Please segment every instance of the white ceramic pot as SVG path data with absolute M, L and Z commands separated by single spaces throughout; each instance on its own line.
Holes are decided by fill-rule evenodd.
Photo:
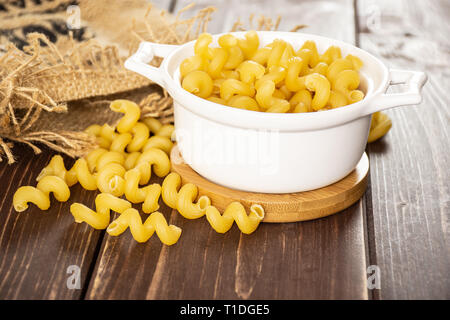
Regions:
M 424 73 L 401 70 L 388 70 L 382 62 L 367 52 L 344 42 L 310 34 L 266 31 L 258 33 L 261 45 L 265 45 L 278 38 L 291 43 L 296 50 L 307 40 L 315 41 L 320 53 L 332 45 L 339 46 L 343 55 L 352 54 L 360 58 L 364 64 L 361 70 L 361 86 L 366 95 L 363 100 L 348 106 L 322 112 L 287 114 L 256 112 L 220 105 L 198 97 L 182 89 L 180 82 L 179 65 L 186 58 L 193 55 L 194 41 L 178 46 L 142 42 L 137 52 L 125 62 L 125 67 L 150 79 L 165 88 L 174 99 L 176 137 L 179 149 L 186 162 L 201 175 L 214 182 L 231 188 L 254 192 L 273 193 L 285 193 L 305 191 L 327 186 L 343 178 L 353 170 L 363 155 L 368 135 L 372 113 L 393 107 L 421 103 L 421 90 L 427 78 Z M 385 94 L 389 84 L 406 84 L 405 93 Z M 155 55 L 165 58 L 159 68 L 148 65 Z M 234 32 L 235 37 L 243 37 L 245 32 Z M 213 36 L 215 45 L 220 34 Z

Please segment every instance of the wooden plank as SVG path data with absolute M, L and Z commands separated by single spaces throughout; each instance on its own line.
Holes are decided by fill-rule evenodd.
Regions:
M 242 22 L 247 29 L 252 29 L 249 19 L 253 14 L 253 28 L 257 28 L 258 18 L 262 15 L 271 18 L 274 23 L 280 15 L 281 18 L 278 30 L 283 31 L 289 31 L 296 25 L 302 24 L 308 26 L 301 31 L 303 32 L 332 37 L 350 42 L 354 42 L 354 14 L 351 2 L 346 0 L 316 2 L 318 1 L 292 0 L 265 1 L 255 0 L 250 1 L 232 0 L 197 0 L 193 8 L 184 13 L 182 17 L 192 17 L 200 9 L 209 6 L 217 7 L 217 11 L 212 15 L 212 19 L 208 25 L 208 32 L 213 33 L 217 33 L 229 31 L 238 19 Z M 191 3 L 193 1 L 185 0 L 177 0 L 175 7 L 175 12 Z M 339 15 L 334 14 L 339 11 Z
M 450 299 L 450 278 L 447 273 L 450 268 L 450 249 L 449 236 L 450 232 L 449 187 L 450 176 L 449 131 L 449 108 L 450 100 L 448 96 L 450 56 L 448 13 L 450 9 L 448 1 L 367 1 L 358 1 L 358 10 L 360 31 L 359 36 L 360 47 L 380 57 L 389 67 L 426 71 L 430 79 L 423 89 L 424 100 L 421 105 L 398 108 L 387 112 L 394 123 L 390 133 L 382 140 L 368 146 L 371 165 L 371 215 L 368 219 L 368 224 L 376 236 L 373 246 L 381 277 L 381 290 L 378 296 L 383 299 Z
M 252 235 L 242 235 L 235 225 L 226 235 L 218 234 L 212 230 L 205 218 L 194 220 L 186 220 L 176 212 L 168 209 L 164 204 L 160 207 L 168 220 L 184 230 L 178 243 L 170 247 L 161 245 L 156 235 L 145 244 L 136 244 L 128 231 L 120 237 L 105 236 L 86 299 L 203 299 L 213 298 L 222 299 L 282 299 L 315 298 L 368 299 L 363 212 L 365 205 L 363 200 L 340 213 L 323 219 L 301 223 L 263 224 Z M 331 24 L 310 20 L 318 33 L 336 37 L 350 42 L 354 40 L 352 1 L 340 1 L 336 4 L 309 2 L 294 3 L 286 1 L 279 13 L 291 18 L 283 23 L 293 26 L 304 21 L 298 21 L 304 7 L 323 12 L 322 18 Z M 218 2 L 229 11 L 230 17 L 246 13 L 241 10 L 246 5 L 238 1 Z M 215 27 L 212 32 L 228 30 L 232 23 L 223 13 L 216 14 L 217 24 L 223 28 Z M 254 8 L 276 8 L 270 1 L 265 1 Z M 199 6 L 203 6 L 208 3 L 201 0 Z M 181 1 L 176 7 L 182 6 Z
M 16 189 L 23 185 L 36 185 L 35 179 L 41 170 L 55 153 L 46 150 L 41 155 L 35 156 L 30 149 L 22 146 L 14 148 L 14 152 L 19 160 L 13 165 L 7 165 L 6 161 L 0 163 L 0 226 L 0 299 L 76 299 L 81 297 L 83 285 L 87 282 L 91 272 L 91 264 L 96 254 L 96 249 L 101 233 L 85 226 L 74 223 L 73 218 L 69 211 L 70 204 L 74 201 L 81 201 L 89 205 L 93 204 L 95 197 L 95 193 L 85 191 L 78 185 L 71 188 L 71 199 L 65 203 L 60 203 L 53 199 L 50 209 L 44 212 L 32 204 L 27 211 L 20 213 L 15 212 L 12 206 L 12 198 Z M 70 265 L 78 266 L 81 273 L 80 284 L 80 289 L 69 289 L 67 285 L 68 279 L 74 272 L 67 273 Z M 72 164 L 73 160 L 66 159 L 66 165 Z

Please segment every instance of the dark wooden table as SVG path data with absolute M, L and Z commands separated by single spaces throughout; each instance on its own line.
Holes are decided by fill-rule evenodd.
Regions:
M 279 29 L 288 30 L 296 24 L 310 25 L 303 32 L 325 35 L 353 43 L 381 58 L 388 66 L 427 71 L 429 80 L 424 89 L 424 102 L 419 106 L 410 106 L 388 111 L 394 126 L 384 139 L 367 147 L 371 167 L 369 188 L 360 201 L 341 213 L 316 221 L 281 224 L 262 224 L 252 236 L 242 235 L 235 226 L 224 236 L 212 230 L 205 219 L 189 221 L 163 205 L 162 210 L 167 219 L 184 230 L 178 243 L 172 247 L 163 246 L 156 236 L 144 244 L 137 244 L 128 232 L 119 237 L 113 237 L 82 224 L 75 224 L 68 208 L 73 201 L 80 201 L 92 207 L 96 193 L 83 190 L 79 185 L 72 188 L 71 200 L 66 203 L 54 202 L 50 210 L 44 213 L 34 207 L 19 215 L 12 208 L 12 195 L 20 185 L 34 185 L 36 176 L 54 154 L 49 151 L 35 157 L 28 148 L 15 148 L 19 161 L 13 165 L 0 163 L 0 299 L 299 299 L 450 299 L 450 238 L 449 183 L 450 179 L 449 110 L 450 47 L 449 34 L 450 3 L 446 1 L 294 1 L 197 1 L 197 6 L 187 14 L 204 5 L 216 5 L 219 11 L 210 25 L 210 33 L 229 30 L 238 16 L 245 22 L 250 13 L 262 13 L 274 18 L 279 14 L 283 16 Z M 173 10 L 183 7 L 187 1 L 157 1 L 157 5 Z M 381 289 L 372 288 L 373 272 L 378 271 Z M 77 269 L 70 266 L 79 266 L 81 278 L 79 285 L 72 281 Z

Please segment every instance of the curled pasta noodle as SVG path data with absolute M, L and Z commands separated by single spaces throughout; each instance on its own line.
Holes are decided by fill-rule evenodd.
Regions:
M 350 91 L 347 97 L 348 97 L 349 104 L 352 104 L 362 100 L 364 97 L 364 93 L 360 90 L 354 90 Z
M 236 39 L 233 35 L 227 34 L 222 36 L 221 36 L 218 41 L 220 46 L 227 50 L 228 54 L 228 58 L 224 66 L 225 69 L 234 69 L 240 64 L 244 61 L 244 54 L 243 52 L 238 45 L 237 37 Z
M 131 208 L 131 203 L 123 199 L 119 198 L 107 193 L 101 193 L 96 196 L 95 203 L 96 211 L 95 211 L 80 203 L 73 203 L 70 207 L 70 211 L 74 218 L 76 223 L 80 223 L 84 222 L 96 229 L 106 229 L 110 222 L 110 212 L 111 210 L 119 213 L 123 213 L 126 209 Z
M 100 136 L 101 128 L 101 126 L 97 124 L 95 124 L 88 126 L 84 131 L 84 132 L 97 137 Z
M 265 67 L 256 62 L 249 60 L 247 60 L 240 64 L 237 69 L 240 75 L 240 80 L 245 83 L 251 83 L 259 79 L 265 74 Z
M 194 49 L 195 55 L 197 55 L 204 59 L 210 59 L 212 58 L 210 50 L 209 45 L 212 41 L 212 37 L 211 34 L 207 33 L 204 33 L 200 34 L 197 40 L 194 45 Z
M 255 88 L 258 89 L 261 84 L 266 81 L 269 80 L 273 81 L 276 85 L 278 85 L 282 83 L 286 76 L 286 69 L 280 66 L 273 66 L 268 68 L 268 73 L 266 74 L 260 79 L 255 82 Z
M 259 111 L 258 102 L 257 104 L 256 100 L 248 96 L 236 95 L 234 96 L 228 100 L 227 104 L 230 106 L 243 109 L 255 111 Z
M 114 100 L 110 105 L 110 109 L 115 112 L 125 113 L 123 114 L 125 115 L 121 118 L 116 127 L 118 132 L 121 133 L 129 132 L 135 125 L 138 121 L 140 117 L 140 107 L 135 103 L 131 101 L 127 100 L 123 100 L 119 99 L 120 100 Z
M 248 84 L 238 80 L 232 79 L 226 79 L 222 84 L 220 88 L 220 95 L 221 99 L 228 100 L 234 95 L 244 95 L 248 96 L 253 97 L 255 93 L 255 89 L 251 86 Z
M 271 48 L 265 47 L 264 47 L 256 50 L 254 54 L 251 58 L 250 60 L 254 61 L 264 66 L 268 64 L 267 63 L 269 56 L 271 52 Z
M 312 96 L 310 92 L 308 90 L 304 89 L 297 92 L 289 101 L 289 102 L 293 108 L 293 112 L 295 113 L 304 112 L 308 112 L 312 111 L 311 105 L 312 101 Z
M 28 203 L 30 202 L 36 205 L 42 210 L 47 210 L 50 206 L 50 192 L 52 192 L 56 200 L 63 202 L 67 201 L 70 196 L 70 191 L 64 180 L 57 176 L 46 176 L 40 179 L 36 187 L 28 186 L 23 186 L 17 189 L 13 197 L 13 207 L 18 212 L 24 212 L 28 207 Z
M 137 164 L 146 163 L 153 166 L 153 170 L 158 177 L 164 177 L 170 172 L 171 164 L 167 154 L 160 149 L 156 148 L 149 148 L 143 152 L 138 159 Z M 149 177 L 141 180 L 141 184 L 145 183 L 149 180 L 151 172 L 152 171 L 148 170 Z
M 192 184 L 187 184 L 180 188 L 181 184 L 181 177 L 176 173 L 171 172 L 164 180 L 162 184 L 161 196 L 165 204 L 174 209 L 178 210 L 180 214 L 189 219 L 196 219 L 201 217 L 205 214 L 205 210 L 208 205 L 210 205 L 210 199 L 206 196 L 201 196 L 195 204 L 193 201 L 197 196 L 198 191 L 196 186 Z
M 224 105 L 227 105 L 227 101 L 216 96 L 212 96 L 207 99 L 208 100 L 212 102 Z
M 272 80 L 268 80 L 263 82 L 257 90 L 256 96 L 256 100 L 262 108 L 266 109 L 267 112 L 276 112 L 280 113 L 287 112 L 290 108 L 290 103 L 286 100 L 274 97 L 273 95 L 275 91 L 275 84 Z
M 173 147 L 173 143 L 168 137 L 164 136 L 155 135 L 155 136 L 150 137 L 142 148 L 143 153 L 144 152 L 150 148 L 157 148 L 163 150 L 166 154 L 170 154 L 170 152 Z
M 208 63 L 206 59 L 198 55 L 194 55 L 194 56 L 186 58 L 180 65 L 180 73 L 181 77 L 184 77 L 189 73 L 193 71 L 206 71 L 208 67 Z
M 328 68 L 328 66 L 327 64 L 323 62 L 319 62 L 315 67 L 307 70 L 306 74 L 310 74 L 317 73 L 325 76 L 327 72 Z
M 321 55 L 320 56 L 319 60 L 329 65 L 334 61 L 337 59 L 339 59 L 342 57 L 340 48 L 336 46 L 331 46 Z
M 313 109 L 317 111 L 323 108 L 327 103 L 329 99 L 330 95 L 331 87 L 329 82 L 325 76 L 315 73 L 314 74 L 308 75 L 305 80 L 305 85 L 308 90 L 316 92 L 315 93 L 311 104 Z
M 142 165 L 130 170 L 125 173 L 125 195 L 128 201 L 135 203 L 139 203 L 144 202 L 142 209 L 143 209 L 143 212 L 148 213 L 155 211 L 159 208 L 158 200 L 160 196 L 161 192 L 161 186 L 158 184 L 154 184 L 139 188 L 139 183 L 141 176 Z
M 291 91 L 296 91 L 294 92 L 301 90 L 305 88 L 305 76 L 299 77 L 300 74 L 304 68 L 305 62 L 304 60 L 298 57 L 292 57 L 288 62 L 288 67 L 285 80 L 285 84 L 287 88 Z
M 132 140 L 133 136 L 129 133 L 128 132 L 120 134 L 113 140 L 112 141 L 109 149 L 112 151 L 120 153 L 124 153 L 127 146 Z
M 139 158 L 141 154 L 142 153 L 137 151 L 135 152 L 134 152 L 126 154 L 125 159 L 123 166 L 126 170 L 129 170 L 135 167 Z
M 109 152 L 104 153 L 100 156 L 99 157 L 97 161 L 96 166 L 97 171 L 99 171 L 108 164 L 113 163 L 117 163 L 121 165 L 124 165 L 125 159 L 124 153 L 112 151 L 107 151 Z
M 267 67 L 277 66 L 281 66 L 280 65 L 281 58 L 286 48 L 287 43 L 285 41 L 278 39 L 277 39 L 273 41 L 273 46 L 267 61 Z
M 338 74 L 337 78 L 333 84 L 333 88 L 337 91 L 339 91 L 345 94 L 348 94 L 349 92 L 358 88 L 360 81 L 360 80 L 359 76 L 357 72 L 353 70 L 344 70 Z
M 55 175 L 62 179 L 66 184 L 69 187 L 79 182 L 82 186 L 84 188 L 88 190 L 97 190 L 96 179 L 91 173 L 86 159 L 82 158 L 78 159 L 75 163 L 70 170 L 66 170 L 62 157 L 58 155 L 55 155 L 50 162 L 46 167 L 42 169 L 36 180 L 40 181 L 47 176 Z
M 314 68 L 319 62 L 319 56 L 316 45 L 314 41 L 308 40 L 309 41 L 305 41 L 305 42 L 297 53 L 297 55 L 301 56 L 301 52 L 299 52 L 303 49 L 309 49 L 311 52 L 310 58 L 308 62 L 309 66 L 312 68 Z
M 227 50 L 223 48 L 214 48 L 212 61 L 210 63 L 208 67 L 208 72 L 209 74 L 213 79 L 220 78 L 222 74 L 222 71 L 229 57 L 229 54 Z
M 142 224 L 142 220 L 137 210 L 132 208 L 130 208 L 125 210 L 122 214 L 109 225 L 107 229 L 108 234 L 115 236 L 122 234 L 128 227 L 134 239 L 138 242 L 145 242 L 156 232 L 161 242 L 167 245 L 172 245 L 177 242 L 181 234 L 182 230 L 178 227 L 174 225 L 168 225 L 166 220 L 160 212 L 153 212 Z
M 259 46 L 259 38 L 256 32 L 257 31 L 251 30 L 245 34 L 245 39 L 238 39 L 238 45 L 241 49 L 246 59 L 250 59 L 255 53 L 257 50 Z
M 171 138 L 175 128 L 174 125 L 170 124 L 163 124 L 160 129 L 157 131 L 156 135 L 159 136 L 166 137 L 170 139 Z
M 160 121 L 158 119 L 150 117 L 148 117 L 143 119 L 142 118 L 142 122 L 148 127 L 150 132 L 154 134 L 158 134 L 156 133 L 161 129 L 162 125 Z
M 377 112 L 372 115 L 372 118 L 371 125 L 368 138 L 368 142 L 370 143 L 375 141 L 379 139 L 385 135 L 390 130 L 392 126 L 392 122 L 386 114 L 382 112 Z
M 86 159 L 88 166 L 90 172 L 94 172 L 94 171 L 96 168 L 98 160 L 102 155 L 108 152 L 108 150 L 101 148 L 97 148 L 91 151 L 90 151 L 86 157 Z
M 208 221 L 214 230 L 219 233 L 224 233 L 231 229 L 234 221 L 241 231 L 246 234 L 250 234 L 255 231 L 264 217 L 264 209 L 259 205 L 255 204 L 250 207 L 250 213 L 247 215 L 245 208 L 240 202 L 233 202 L 228 205 L 223 214 L 222 214 L 213 206 L 208 206 L 205 211 L 206 217 Z
M 135 126 L 133 126 L 131 130 L 132 136 L 132 140 L 128 143 L 127 147 L 127 151 L 129 152 L 133 152 L 141 150 L 141 149 L 147 141 L 149 137 L 150 133 L 150 132 L 147 126 L 141 122 L 137 122 Z
M 360 58 L 357 57 L 353 55 L 349 54 L 344 58 L 347 60 L 351 61 L 352 65 L 353 65 L 353 69 L 357 71 L 363 66 L 363 63 Z
M 340 72 L 344 71 L 345 70 L 351 70 L 353 69 L 353 65 L 351 61 L 346 59 L 335 59 L 329 66 L 326 75 L 329 80 L 331 83 L 335 83 L 336 80 Z
M 332 108 L 337 108 L 348 104 L 348 102 L 346 96 L 343 94 L 341 92 L 332 90 L 330 93 L 329 101 L 328 101 L 327 105 L 328 105 Z
M 213 88 L 213 82 L 209 74 L 203 71 L 192 71 L 183 78 L 182 85 L 183 89 L 200 97 L 205 98 L 209 97 L 211 95 Z
M 102 168 L 98 173 L 97 179 L 97 186 L 100 191 L 104 193 L 109 193 L 113 195 L 118 197 L 123 195 L 124 191 L 125 183 L 124 177 L 125 173 L 125 168 L 121 165 L 117 163 L 109 163 Z

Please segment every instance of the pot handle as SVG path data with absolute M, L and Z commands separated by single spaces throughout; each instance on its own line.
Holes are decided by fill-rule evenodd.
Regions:
M 154 56 L 165 58 L 167 56 L 173 51 L 180 46 L 174 45 L 160 44 L 148 42 L 141 42 L 137 51 L 126 60 L 124 64 L 125 68 L 135 72 L 151 80 L 166 89 L 166 84 L 163 76 L 164 72 L 160 67 L 155 67 L 148 64 L 153 60 Z
M 382 93 L 375 97 L 369 108 L 364 110 L 364 114 L 369 114 L 398 106 L 419 104 L 422 100 L 422 96 L 421 92 L 423 87 L 427 80 L 427 75 L 423 72 L 412 71 L 404 70 L 390 69 L 389 72 L 390 81 L 389 85 L 406 84 L 407 88 L 406 91 L 399 93 Z

